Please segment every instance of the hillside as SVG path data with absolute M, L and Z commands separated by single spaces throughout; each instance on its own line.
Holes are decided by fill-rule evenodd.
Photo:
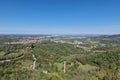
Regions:
M 118 35 L 116 36 L 97 36 L 83 37 L 81 38 L 77 36 L 78 37 L 69 36 L 69 38 L 59 36 L 55 37 L 45 37 L 41 39 L 46 41 L 33 43 L 21 44 L 1 44 L 0 47 L 0 80 L 120 80 L 120 36 Z M 19 39 L 29 40 L 34 39 L 34 40 L 38 39 L 38 35 L 37 38 L 35 36 L 30 38 L 29 36 L 25 36 L 24 38 L 19 36 L 19 38 L 18 37 L 14 36 L 10 36 L 8 37 L 6 38 L 2 37 L 3 41 L 2 43 L 9 42 L 11 39 L 10 43 L 11 42 L 21 41 Z M 4 41 L 4 39 L 8 38 L 10 39 Z

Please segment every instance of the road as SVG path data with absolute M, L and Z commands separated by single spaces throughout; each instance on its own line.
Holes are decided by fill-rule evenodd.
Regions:
M 19 59 L 24 57 L 24 55 L 23 55 L 16 57 L 12 59 L 0 60 L 0 62 L 9 62 L 13 60 Z
M 34 54 L 32 54 L 33 60 L 34 58 L 33 65 L 33 71 L 35 69 L 36 65 L 36 60 L 37 60 Z

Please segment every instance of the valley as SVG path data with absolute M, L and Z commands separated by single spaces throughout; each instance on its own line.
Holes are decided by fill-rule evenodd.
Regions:
M 120 35 L 101 35 L 95 36 L 67 35 L 46 35 L 42 36 L 38 35 L 32 36 L 34 35 L 23 36 L 25 35 L 19 36 L 20 35 L 13 36 L 7 35 L 5 36 L 0 36 L 0 43 L 1 41 L 0 48 L 0 80 L 120 80 Z

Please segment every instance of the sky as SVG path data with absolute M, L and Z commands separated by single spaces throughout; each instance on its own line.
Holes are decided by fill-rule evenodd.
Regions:
M 0 34 L 120 34 L 120 0 L 0 0 Z

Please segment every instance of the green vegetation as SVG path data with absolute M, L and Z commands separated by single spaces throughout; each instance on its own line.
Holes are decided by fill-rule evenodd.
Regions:
M 77 39 L 79 38 L 71 39 L 61 39 L 68 42 L 70 42 L 69 41 L 73 43 L 75 39 L 76 40 L 82 42 L 82 44 L 77 44 L 73 45 L 68 43 L 56 43 L 51 41 L 47 41 L 40 43 L 20 44 L 1 44 L 0 47 L 0 80 L 120 80 L 120 44 L 119 35 L 117 36 L 109 36 L 89 37 L 85 38 Z M 4 38 L 3 36 L 2 39 Z M 75 46 L 77 45 L 78 47 Z

